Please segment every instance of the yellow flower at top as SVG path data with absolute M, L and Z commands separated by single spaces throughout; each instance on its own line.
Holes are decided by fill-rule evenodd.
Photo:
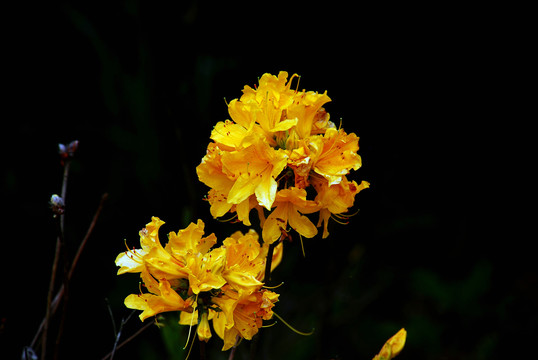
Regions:
M 278 75 L 264 74 L 256 87 L 245 86 L 241 97 L 229 102 L 228 109 L 231 119 L 219 122 L 215 126 L 210 137 L 213 142 L 208 145 L 207 152 L 196 170 L 200 180 L 210 187 L 207 198 L 212 216 L 219 217 L 229 212 L 236 213 L 239 220 L 250 227 L 250 210 L 256 209 L 262 225 L 264 241 L 271 243 L 289 231 L 288 225 L 304 237 L 314 237 L 317 233 L 317 227 L 304 214 L 320 212 L 319 226 L 324 223 L 324 238 L 329 234 L 326 228 L 328 219 L 327 214 L 341 214 L 354 204 L 354 198 L 358 191 L 368 187 L 367 181 L 355 186 L 356 191 L 348 187 L 348 191 L 342 191 L 341 183 L 348 184 L 346 177 L 352 170 L 358 170 L 363 162 L 357 152 L 359 148 L 357 136 L 336 127 L 323 107 L 330 99 L 326 92 L 300 91 L 292 86 L 293 80 L 300 77 L 295 73 L 288 80 L 288 73 L 282 71 Z M 309 188 L 344 197 L 339 200 L 310 194 Z M 341 206 L 335 207 L 335 203 L 348 205 L 344 210 Z M 329 189 L 335 185 L 339 189 Z M 338 213 L 332 212 L 337 207 Z

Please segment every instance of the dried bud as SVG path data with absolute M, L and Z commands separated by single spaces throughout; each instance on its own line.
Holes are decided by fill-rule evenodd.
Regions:
M 59 152 L 62 162 L 64 165 L 64 161 L 73 157 L 75 152 L 78 148 L 78 144 L 79 144 L 78 140 L 73 141 L 67 145 L 63 144 L 58 144 Z
M 68 152 L 69 156 L 73 156 L 75 151 L 78 149 L 78 144 L 79 144 L 78 140 L 73 140 L 68 146 Z
M 53 212 L 55 216 L 57 215 L 61 215 L 63 214 L 65 209 L 64 206 L 64 200 L 59 196 L 55 194 L 54 193 L 51 197 L 50 201 L 50 205 Z

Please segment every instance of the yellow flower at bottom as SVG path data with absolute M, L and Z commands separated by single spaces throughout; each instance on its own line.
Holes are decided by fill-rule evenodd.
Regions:
M 262 289 L 244 298 L 237 298 L 237 293 L 230 289 L 223 288 L 225 295 L 219 298 L 215 298 L 214 301 L 223 311 L 213 317 L 213 326 L 217 335 L 224 340 L 224 345 L 222 351 L 227 350 L 236 344 L 238 337 L 250 340 L 259 330 L 262 325 L 262 321 L 271 319 L 273 315 L 272 309 L 274 305 L 278 300 L 279 295 L 266 289 Z

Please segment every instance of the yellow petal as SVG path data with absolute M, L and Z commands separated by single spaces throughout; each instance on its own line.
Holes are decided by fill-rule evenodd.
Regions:
M 255 191 L 256 198 L 259 204 L 269 210 L 270 210 L 275 200 L 278 185 L 274 178 L 270 174 L 264 173 L 262 178 L 258 185 L 256 186 Z
M 287 210 L 288 204 L 286 203 L 275 208 L 265 221 L 263 227 L 262 232 L 262 236 L 265 243 L 270 244 L 279 239 L 282 233 L 280 229 L 285 229 L 287 225 L 287 220 L 288 212 Z
M 228 202 L 225 194 L 220 192 L 215 189 L 210 189 L 207 197 L 210 204 L 210 212 L 213 217 L 216 218 L 222 217 L 230 211 L 233 205 L 233 204 Z M 247 225 L 248 226 L 251 224 Z
M 256 188 L 260 181 L 260 179 L 258 178 L 253 179 L 245 173 L 240 176 L 235 182 L 228 194 L 228 202 L 232 204 L 238 204 L 246 200 L 250 195 L 254 194 Z
M 293 119 L 289 119 L 278 122 L 271 130 L 272 132 L 283 131 L 289 130 L 291 128 L 297 124 L 298 120 L 297 118 Z
M 199 311 L 195 310 L 191 312 L 183 311 L 181 311 L 180 314 L 179 324 L 184 325 L 193 325 L 198 323 L 198 312 Z
M 248 130 L 244 127 L 242 125 L 236 124 L 228 120 L 224 122 L 218 122 L 212 131 L 211 135 L 211 139 L 218 143 L 238 149 L 242 147 L 243 140 L 248 134 Z
M 283 242 L 280 242 L 274 249 L 271 265 L 271 271 L 273 271 L 281 262 L 283 255 Z
M 317 233 L 317 229 L 315 225 L 311 222 L 309 218 L 305 216 L 300 214 L 294 207 L 290 207 L 288 221 L 290 226 L 300 234 L 308 238 L 314 237 Z
M 121 268 L 117 271 L 117 275 L 128 273 L 134 273 L 141 272 L 145 267 L 143 260 L 143 256 L 146 254 L 144 250 L 140 249 L 133 249 L 135 250 L 126 251 L 118 255 L 114 263 Z
M 242 102 L 237 99 L 233 99 L 228 106 L 228 111 L 231 117 L 235 123 L 240 125 L 246 129 L 250 128 L 254 121 L 253 114 L 253 108 L 251 104 L 246 104 Z

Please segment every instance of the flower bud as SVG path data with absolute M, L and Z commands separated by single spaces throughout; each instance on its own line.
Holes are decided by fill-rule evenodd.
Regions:
M 57 215 L 61 215 L 64 213 L 65 207 L 63 198 L 55 194 L 54 193 L 51 197 L 50 201 L 50 205 L 53 212 L 55 216 Z

